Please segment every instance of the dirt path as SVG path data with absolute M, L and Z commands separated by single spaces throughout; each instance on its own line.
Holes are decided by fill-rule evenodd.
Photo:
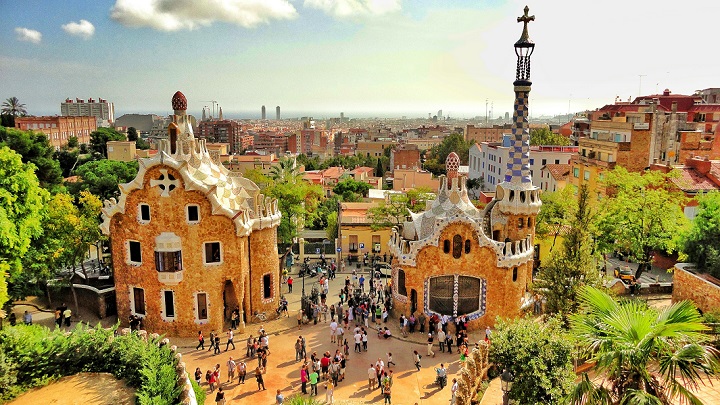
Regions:
M 31 390 L 12 401 L 8 405 L 35 405 L 39 404 L 56 405 L 131 405 L 135 403 L 134 389 L 127 387 L 123 380 L 117 380 L 113 375 L 105 373 L 80 373 L 75 375 L 64 377 L 49 385 Z

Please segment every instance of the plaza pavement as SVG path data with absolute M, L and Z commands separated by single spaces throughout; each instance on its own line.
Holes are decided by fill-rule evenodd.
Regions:
M 178 346 L 191 376 L 197 366 L 204 372 L 221 363 L 221 378 L 229 404 L 275 404 L 276 389 L 280 389 L 286 397 L 300 392 L 299 369 L 300 363 L 295 363 L 294 342 L 300 334 L 306 338 L 308 355 L 314 351 L 321 354 L 329 350 L 333 354 L 337 346 L 329 342 L 329 323 L 305 325 L 298 331 L 296 317 L 300 304 L 302 281 L 296 277 L 296 269 L 292 274 L 295 280 L 293 293 L 287 293 L 287 285 L 281 285 L 282 292 L 289 301 L 289 318 L 279 318 L 267 321 L 263 325 L 270 337 L 271 354 L 268 358 L 268 370 L 264 377 L 267 391 L 258 391 L 254 377 L 249 374 L 245 384 L 226 384 L 227 374 L 226 363 L 230 355 L 236 360 L 245 358 L 245 339 L 251 334 L 257 337 L 260 324 L 246 324 L 246 332 L 235 336 L 236 349 L 225 352 L 226 335 L 221 338 L 221 354 L 215 356 L 206 351 L 196 351 L 197 339 L 171 337 L 171 343 Z M 350 353 L 346 369 L 346 379 L 336 387 L 334 397 L 336 403 L 367 404 L 383 403 L 383 398 L 379 391 L 369 392 L 367 388 L 367 368 L 379 358 L 387 362 L 386 352 L 392 352 L 396 366 L 391 368 L 394 372 L 394 383 L 392 393 L 392 403 L 397 405 L 408 404 L 449 404 L 450 390 L 447 386 L 441 391 L 434 383 L 434 368 L 443 362 L 448 368 L 448 383 L 459 373 L 460 362 L 458 354 L 440 353 L 438 346 L 433 347 L 436 354 L 434 358 L 426 356 L 425 334 L 415 333 L 405 338 L 401 336 L 396 318 L 383 325 L 392 329 L 393 339 L 378 339 L 370 322 L 368 351 L 360 354 Z M 46 308 L 43 297 L 29 297 L 26 301 L 16 302 L 13 308 L 20 322 L 25 309 L 33 314 L 34 323 L 54 328 L 54 317 L 52 308 Z M 707 405 L 720 404 L 720 380 L 714 379 L 711 385 L 701 385 L 697 395 Z M 79 314 L 74 314 L 72 328 L 78 320 L 94 325 L 99 322 L 106 327 L 112 326 L 118 319 L 114 316 L 100 320 L 91 312 L 81 307 Z M 479 405 L 498 405 L 503 403 L 499 380 L 495 379 L 491 383 Z M 329 303 L 338 303 L 337 295 L 348 273 L 338 273 L 336 279 L 330 281 Z M 411 355 L 414 349 L 423 355 L 421 372 L 415 370 Z M 470 333 L 470 342 L 484 338 L 482 330 Z M 324 384 L 319 384 L 317 400 L 325 402 Z M 306 292 L 310 291 L 316 279 L 306 277 Z M 214 405 L 214 396 L 208 392 L 205 404 Z M 257 360 L 246 360 L 248 367 L 257 366 Z M 210 330 L 203 330 L 205 337 L 209 336 Z

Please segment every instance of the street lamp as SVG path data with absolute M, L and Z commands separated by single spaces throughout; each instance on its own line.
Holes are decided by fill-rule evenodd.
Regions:
M 501 379 L 501 388 L 503 392 L 503 405 L 509 405 L 509 393 L 513 387 L 514 377 L 512 373 L 505 368 L 500 377 Z

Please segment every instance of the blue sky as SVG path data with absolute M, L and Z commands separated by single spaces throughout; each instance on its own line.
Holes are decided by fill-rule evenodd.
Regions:
M 486 100 L 492 101 L 494 116 L 512 110 L 515 58 L 512 45 L 518 39 L 523 25 L 515 22 L 526 2 L 537 21 L 530 23 L 530 35 L 537 45 L 532 61 L 531 114 L 559 114 L 612 103 L 616 95 L 624 99 L 667 89 L 686 94 L 707 87 L 720 87 L 715 29 L 720 3 L 708 0 L 693 1 L 689 7 L 674 1 L 588 1 L 530 0 L 526 1 L 386 0 L 126 0 L 20 1 L 0 0 L 0 99 L 16 96 L 35 114 L 59 114 L 59 103 L 66 98 L 105 98 L 114 102 L 118 114 L 133 112 L 169 113 L 171 94 L 180 89 L 188 97 L 190 113 L 198 114 L 208 100 L 217 100 L 227 114 L 258 115 L 262 104 L 270 111 L 280 104 L 284 115 L 345 116 L 426 116 L 440 109 L 454 117 L 484 116 Z

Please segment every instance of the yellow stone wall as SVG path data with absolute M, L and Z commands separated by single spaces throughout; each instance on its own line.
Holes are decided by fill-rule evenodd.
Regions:
M 146 305 L 145 328 L 154 332 L 171 334 L 177 336 L 194 336 L 202 329 L 207 336 L 211 330 L 222 330 L 231 310 L 237 305 L 249 311 L 266 311 L 277 304 L 264 304 L 252 297 L 244 301 L 246 285 L 251 275 L 248 257 L 248 237 L 237 237 L 235 227 L 230 218 L 222 215 L 212 215 L 212 206 L 202 193 L 195 191 L 186 191 L 180 174 L 166 165 L 149 168 L 144 177 L 142 189 L 132 191 L 126 198 L 125 213 L 113 215 L 110 227 L 117 299 L 118 316 L 125 327 L 128 323 L 131 307 L 130 287 L 134 286 L 144 288 Z M 173 232 L 182 240 L 183 279 L 178 285 L 170 286 L 159 281 L 154 259 L 155 239 L 161 232 Z M 274 271 L 277 276 L 276 229 L 272 227 L 251 233 L 253 276 L 250 286 L 254 287 L 260 283 L 261 273 Z M 179 183 L 168 197 L 160 197 L 160 187 L 149 187 L 149 181 L 160 177 L 160 169 L 166 169 Z M 162 319 L 161 295 L 163 290 L 173 290 L 175 295 L 175 320 L 168 321 Z M 222 263 L 205 265 L 203 257 L 204 242 L 221 242 Z M 208 293 L 208 320 L 203 325 L 196 322 L 196 292 Z M 141 242 L 142 264 L 138 266 L 130 264 L 127 243 L 130 239 Z M 197 204 L 200 208 L 200 223 L 190 225 L 186 220 L 186 204 Z M 141 202 L 150 205 L 151 221 L 143 225 L 138 220 L 138 206 Z M 226 289 L 227 309 L 223 307 L 223 293 Z M 277 277 L 273 281 L 276 298 L 278 293 Z
M 249 290 L 248 303 L 244 307 L 246 311 L 246 318 L 250 320 L 254 311 L 263 312 L 267 312 L 268 317 L 277 309 L 279 302 L 279 296 L 280 292 L 278 280 L 280 274 L 277 247 L 277 233 L 275 227 L 254 231 L 250 236 L 250 264 L 251 270 L 248 277 L 249 285 Z M 263 298 L 264 289 L 263 282 L 263 276 L 269 273 L 271 280 L 271 297 L 267 299 Z
M 395 316 L 408 315 L 410 310 L 410 296 L 412 288 L 417 291 L 419 309 L 424 308 L 424 282 L 429 277 L 455 274 L 479 277 L 486 279 L 487 287 L 485 300 L 486 306 L 485 315 L 469 323 L 469 330 L 494 326 L 496 317 L 516 317 L 520 315 L 520 301 L 531 280 L 532 274 L 532 259 L 517 267 L 517 280 L 513 281 L 513 268 L 497 268 L 496 253 L 487 247 L 480 247 L 473 229 L 466 224 L 454 223 L 447 226 L 441 234 L 438 247 L 432 246 L 425 247 L 418 253 L 415 267 L 403 266 L 395 259 L 393 266 L 405 270 L 408 297 L 407 304 L 395 300 L 394 308 Z M 455 234 L 462 236 L 463 240 L 471 239 L 470 253 L 466 254 L 463 248 L 460 258 L 455 259 L 452 254 L 452 240 Z M 451 241 L 451 253 L 443 253 L 443 242 L 446 238 Z

